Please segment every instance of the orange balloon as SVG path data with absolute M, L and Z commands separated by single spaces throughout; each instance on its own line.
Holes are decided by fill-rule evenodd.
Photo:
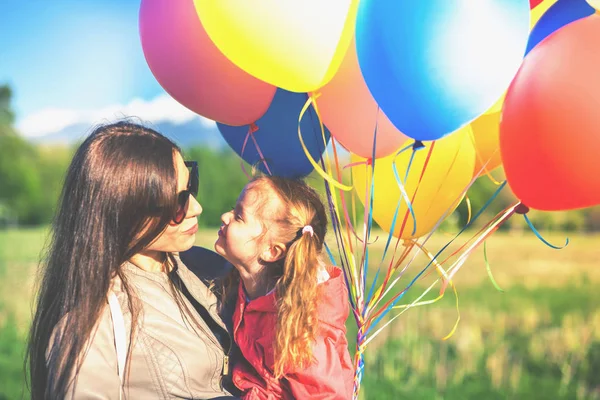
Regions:
M 320 95 L 316 100 L 322 120 L 333 136 L 345 148 L 351 152 L 364 158 L 373 158 L 373 142 L 376 123 L 377 129 L 375 158 L 383 157 L 391 154 L 399 148 L 408 138 L 395 127 L 378 107 L 365 82 L 359 67 L 355 44 L 353 39 L 338 71 L 331 81 L 319 90 Z
M 476 155 L 474 174 L 478 176 L 485 174 L 499 167 L 502 163 L 499 145 L 499 126 L 502 113 L 498 112 L 493 114 L 485 114 L 474 120 L 471 124 L 474 140 Z
M 535 47 L 526 57 L 507 93 L 500 125 L 500 144 L 503 163 L 507 179 L 514 193 L 523 203 L 531 208 L 550 211 L 576 209 L 600 204 L 600 54 L 598 43 L 600 36 L 600 14 L 595 14 L 564 26 Z

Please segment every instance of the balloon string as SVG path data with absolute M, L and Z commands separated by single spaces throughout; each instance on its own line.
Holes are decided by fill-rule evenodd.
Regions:
M 403 184 L 400 180 L 397 168 L 394 160 L 392 165 L 397 185 L 401 193 L 401 196 L 397 204 L 390 228 L 388 237 L 381 260 L 384 260 L 395 229 L 396 221 L 403 198 L 406 202 L 408 208 L 410 211 L 416 226 L 416 218 L 411 202 Z M 409 145 L 400 150 L 396 155 L 396 157 L 412 147 L 412 145 Z M 414 156 L 414 150 L 413 153 Z
M 422 276 L 432 263 L 431 261 L 425 268 L 418 273 L 414 279 L 410 282 L 408 286 L 390 300 L 370 318 L 375 319 L 372 325 L 375 326 L 387 313 L 396 302 L 403 297 L 407 290 Z M 497 189 L 497 190 L 481 209 L 474 217 L 470 224 L 474 223 L 481 214 L 491 203 L 505 186 L 506 182 Z M 456 236 L 445 245 L 438 252 L 434 257 L 436 258 L 455 240 L 471 225 L 469 224 L 462 228 Z M 392 284 L 393 287 L 400 277 L 397 277 Z M 386 293 L 391 289 L 387 288 Z M 404 270 L 409 266 L 407 265 Z M 431 232 L 429 236 L 431 236 Z
M 354 251 L 351 238 L 354 231 L 348 213 L 346 202 L 346 198 L 343 191 L 340 190 L 339 194 L 342 206 L 343 214 L 346 220 L 346 225 L 347 243 L 352 254 Z M 340 168 L 340 164 L 337 149 L 337 144 L 334 136 L 330 136 L 335 164 L 335 169 L 337 173 L 337 179 L 342 182 L 342 172 L 343 168 Z M 311 94 L 313 108 L 318 120 L 324 145 L 326 146 L 326 142 L 324 126 L 320 114 L 316 99 L 319 95 Z M 331 173 L 331 168 L 328 153 L 325 152 L 327 164 Z M 321 160 L 324 168 L 326 167 L 322 156 Z M 312 121 L 312 112 L 310 114 L 311 119 Z
M 405 175 L 404 179 L 403 184 L 401 184 L 399 178 L 396 163 L 396 157 L 393 162 L 394 172 L 397 184 L 406 200 L 408 209 L 413 219 L 413 230 L 411 234 L 413 236 L 416 232 L 417 222 L 415 213 L 413 208 L 412 203 L 409 199 L 404 187 L 406 185 L 408 178 L 414 159 L 416 153 L 421 147 L 417 147 L 417 143 L 421 142 L 415 142 L 409 161 Z
M 258 127 L 255 123 L 251 123 L 249 129 L 249 135 L 253 142 L 260 158 L 262 161 L 269 175 L 272 175 L 272 173 L 262 152 L 255 137 L 254 132 L 258 131 Z
M 407 204 L 413 204 L 419 192 L 419 189 L 432 156 L 436 143 L 437 142 L 433 141 L 430 147 L 424 162 L 423 168 L 420 175 L 414 192 L 411 199 Z M 410 214 L 408 209 L 404 217 L 398 237 L 402 237 L 408 220 Z M 416 142 L 412 145 L 419 149 L 423 146 L 422 142 Z
M 366 287 L 366 279 L 369 260 L 369 250 L 367 243 L 370 237 L 370 233 L 372 225 L 372 220 L 374 197 L 374 187 L 375 189 L 374 181 L 375 159 L 371 159 L 371 178 L 370 185 L 366 185 L 365 205 L 367 205 L 364 215 L 364 232 L 363 255 L 361 259 L 360 270 L 361 292 L 364 297 L 364 291 Z M 364 302 L 361 303 L 363 319 L 367 309 Z M 368 165 L 365 165 L 366 170 L 364 174 L 368 175 Z
M 451 271 L 449 275 L 452 278 L 464 264 L 467 259 L 472 252 L 483 242 L 489 237 L 507 220 L 515 213 L 515 209 L 519 206 L 517 205 L 510 207 L 504 211 L 500 217 L 495 220 L 491 226 L 488 226 L 484 231 L 475 241 L 458 259 L 448 270 Z
M 525 213 L 524 212 L 523 216 L 525 220 L 529 227 L 536 236 L 546 245 L 551 248 L 559 250 L 565 248 L 569 243 L 569 239 L 567 236 L 565 244 L 562 246 L 557 246 L 553 245 L 546 240 L 542 236 Z
M 336 264 L 336 262 L 332 252 L 331 251 L 329 247 L 326 243 L 324 243 L 325 249 L 331 264 L 334 265 Z
M 337 201 L 337 196 L 330 186 L 332 182 L 326 178 L 324 181 L 331 213 L 337 245 L 341 252 L 344 275 L 349 292 L 355 299 L 361 296 L 357 291 L 358 286 L 356 283 L 357 273 L 354 261 L 351 236 L 347 228 L 347 243 L 342 232 L 343 228 L 342 220 L 339 214 L 339 209 Z M 307 109 L 307 105 L 312 100 L 313 109 L 318 119 L 321 136 L 325 147 L 327 142 L 324 128 L 316 100 L 319 95 L 312 94 L 308 100 L 299 118 L 300 121 Z M 328 152 L 324 150 L 324 157 L 321 157 L 322 170 L 333 171 Z M 331 137 L 332 148 L 334 153 L 336 169 L 338 173 L 338 177 L 341 178 L 341 174 L 335 140 Z M 347 217 L 347 208 L 343 194 L 344 193 L 340 193 L 345 216 Z M 310 160 L 310 155 L 304 145 L 305 152 Z M 299 121 L 298 129 L 301 136 Z M 312 122 L 312 113 L 309 113 Z M 350 281 L 356 282 L 352 285 Z M 349 246 L 350 252 L 348 250 Z
M 447 271 L 450 272 L 447 278 L 447 282 L 450 282 L 456 273 L 464 263 L 470 254 L 477 248 L 479 244 L 487 238 L 514 213 L 519 203 L 510 207 L 494 218 L 487 228 L 484 228 L 475 236 L 480 235 L 476 241 L 471 245 Z M 404 295 L 408 289 L 413 286 L 417 279 L 419 279 L 433 262 L 434 261 L 430 261 L 429 265 L 419 272 L 415 278 L 410 283 L 402 292 L 391 298 L 371 319 L 375 319 L 370 325 L 368 332 L 369 332 L 371 326 L 376 326 L 379 321 L 387 314 Z M 435 260 L 439 254 L 439 252 L 431 259 Z M 443 285 L 442 289 L 444 289 L 446 285 Z
M 358 293 L 357 274 L 353 254 L 348 252 L 348 249 L 345 243 L 342 231 L 343 226 L 337 208 L 337 204 L 335 196 L 329 183 L 325 180 L 324 182 L 329 206 L 332 219 L 332 224 L 338 248 L 340 251 L 340 260 L 342 268 L 344 272 L 344 276 L 350 296 L 350 301 L 354 311 L 356 308 L 356 301 L 359 296 Z M 327 161 L 329 166 L 329 160 L 326 154 Z
M 387 282 L 392 277 L 390 276 L 393 270 L 394 273 L 403 261 L 403 259 L 400 260 L 392 270 L 388 270 L 388 275 L 382 286 L 386 290 L 380 294 L 374 304 L 371 308 L 375 308 L 383 297 L 385 297 L 398 282 L 405 272 L 415 259 L 416 253 L 411 260 L 405 265 L 399 275 L 388 286 Z M 472 218 L 470 223 L 461 229 L 462 230 L 440 250 L 436 255 L 436 258 L 440 254 L 474 222 L 485 210 L 499 194 L 506 184 L 505 181 L 496 191 L 477 214 Z M 438 220 L 436 224 L 429 234 L 424 238 L 422 245 L 423 245 L 430 239 L 434 232 L 439 226 L 445 218 L 448 213 L 454 208 L 454 205 L 450 205 L 444 214 Z M 462 193 L 457 197 L 462 198 L 466 193 L 476 179 L 478 177 L 473 177 L 468 185 L 464 188 Z M 371 319 L 377 317 L 375 316 L 384 311 L 384 307 L 377 312 L 376 315 L 370 317 Z M 391 266 L 393 263 L 393 259 L 390 264 Z M 396 247 L 397 249 L 398 244 L 397 242 Z M 428 268 L 430 264 L 425 267 Z M 434 145 L 435 141 L 431 144 Z
M 464 252 L 460 255 L 459 259 L 465 258 L 465 254 L 469 254 L 478 244 L 494 231 L 507 219 L 514 213 L 519 203 L 507 208 L 482 227 L 477 233 L 463 244 L 460 248 L 455 251 L 450 255 L 443 261 L 440 263 L 444 264 L 450 259 L 459 253 Z M 469 251 L 469 248 L 463 252 L 463 248 L 467 247 L 475 238 L 478 238 L 475 240 L 476 244 L 474 248 L 472 244 Z M 466 261 L 466 258 L 463 259 Z M 484 232 L 483 234 L 480 232 Z M 485 247 L 485 241 L 484 244 Z
M 418 248 L 433 262 L 436 267 L 436 270 L 440 276 L 430 287 L 430 288 L 434 286 L 441 278 L 443 283 L 443 284 L 438 297 L 428 304 L 435 302 L 439 300 L 444 296 L 445 292 L 445 288 L 448 283 L 451 287 L 455 295 L 455 302 L 457 314 L 457 318 L 451 330 L 442 340 L 446 340 L 450 338 L 455 333 L 461 319 L 460 314 L 458 293 L 454 283 L 453 283 L 451 279 L 440 263 L 438 263 L 433 254 L 422 245 L 418 244 L 418 241 L 413 241 Z M 398 306 L 394 306 L 393 308 L 402 308 L 402 305 Z
M 353 253 L 354 251 L 352 244 L 352 235 L 353 229 L 349 221 L 348 211 L 344 194 L 340 189 L 341 202 L 344 215 L 346 219 L 346 233 L 347 237 L 345 238 L 342 232 L 343 228 L 342 220 L 339 214 L 339 210 L 336 193 L 329 188 L 329 182 L 325 179 L 325 185 L 328 191 L 328 199 L 331 203 L 330 208 L 334 221 L 336 221 L 338 230 L 336 238 L 338 242 L 338 247 L 343 253 L 346 262 L 346 266 L 343 270 L 345 279 L 348 287 L 352 281 L 353 283 L 349 289 L 358 304 L 362 296 L 362 290 L 358 282 L 358 274 Z M 319 94 L 312 94 L 311 96 L 313 109 L 318 119 L 323 143 L 326 144 L 326 140 L 324 127 L 316 100 Z M 335 166 L 339 181 L 342 178 L 335 138 L 331 137 Z M 320 160 L 323 165 L 323 171 L 327 170 L 331 175 L 332 168 L 328 153 L 326 150 Z M 354 316 L 358 318 L 357 312 Z M 309 114 L 312 120 L 312 113 Z M 358 306 L 355 304 L 354 309 Z
M 254 122 L 249 125 L 248 131 L 246 135 L 242 146 L 241 153 L 242 158 L 247 145 L 249 139 L 252 139 L 254 145 L 257 151 L 260 160 L 264 165 L 268 174 L 272 175 L 266 160 L 254 135 L 254 134 L 259 128 Z M 243 172 L 250 181 L 251 175 L 247 171 L 244 165 L 243 159 L 240 164 L 241 168 Z
M 445 259 L 442 263 L 443 264 L 449 259 L 453 257 L 459 253 L 473 240 L 474 240 L 477 235 L 478 234 L 476 234 L 464 243 L 461 247 L 456 250 Z M 483 226 L 479 231 L 480 232 L 481 232 L 486 229 L 496 221 L 499 214 Z M 501 214 L 506 212 L 512 207 L 516 207 L 516 205 L 512 206 L 501 212 Z
M 349 229 L 355 239 L 361 243 L 365 243 L 363 239 L 362 240 L 356 231 L 355 226 L 357 222 L 355 216 L 356 213 L 354 193 L 352 196 L 352 210 L 354 218 L 354 222 L 352 221 L 348 212 L 344 204 L 344 212 Z M 360 161 L 344 165 L 341 169 L 345 169 L 355 167 L 362 165 L 369 165 L 370 160 L 366 160 L 364 161 Z M 375 240 L 366 243 L 369 244 L 376 243 L 380 236 L 376 236 Z
M 475 151 L 478 163 L 482 165 L 481 169 L 477 172 L 476 176 L 480 176 L 482 172 L 485 172 L 486 176 L 497 186 L 502 183 L 494 178 L 491 173 L 487 167 L 491 160 L 499 150 L 498 146 L 485 163 L 481 155 L 478 151 Z M 472 127 L 469 131 L 469 136 L 473 145 L 476 150 L 477 148 L 476 141 Z
M 369 293 L 365 302 L 369 305 L 380 274 L 382 264 L 387 254 L 393 235 L 402 200 L 404 198 L 413 218 L 416 227 L 416 217 L 410 201 L 403 185 L 400 179 L 394 160 L 393 167 L 394 172 L 397 184 L 400 190 L 402 195 L 397 204 L 392 220 L 388 236 L 380 262 L 378 264 L 378 268 L 376 274 L 370 287 Z M 407 150 L 413 148 L 413 151 L 411 155 L 411 161 L 415 152 L 414 145 L 410 144 L 397 152 L 396 157 L 398 156 Z M 405 179 L 405 184 L 410 169 L 411 163 L 409 162 Z M 372 181 L 373 183 L 374 177 L 373 176 Z
M 353 234 L 355 234 L 354 228 L 351 224 L 345 197 L 344 192 L 340 190 L 339 194 L 342 208 L 343 216 L 345 217 L 346 227 L 347 244 L 350 248 L 350 252 L 354 252 L 351 239 Z M 335 139 L 332 135 L 331 140 L 332 148 L 334 155 L 335 168 L 337 173 L 338 180 L 341 181 L 342 179 L 342 172 L 343 168 L 340 168 L 339 160 L 337 152 L 337 147 Z M 322 124 L 315 101 L 314 106 L 322 130 L 323 128 Z M 327 160 L 328 171 L 332 170 L 328 155 L 325 152 Z M 338 213 L 337 204 L 337 198 L 335 198 L 334 201 L 336 213 Z M 323 137 L 325 141 L 325 139 L 323 132 Z M 338 214 L 338 219 L 340 219 Z
M 467 195 L 465 198 L 466 200 L 467 208 L 468 212 L 467 225 L 470 223 L 472 215 L 472 207 L 470 199 Z
M 412 156 L 414 156 L 415 152 L 425 147 L 422 142 L 416 140 L 415 142 L 400 150 L 396 155 L 393 162 L 393 166 L 396 180 L 401 192 L 404 197 L 407 204 L 407 209 L 400 232 L 397 239 L 394 254 L 398 247 L 408 219 L 409 213 L 413 214 L 413 220 L 416 226 L 416 219 L 414 216 L 414 212 L 412 209 L 412 203 L 416 197 L 434 148 L 436 142 L 432 142 L 431 147 L 426 157 L 422 171 L 413 194 L 412 199 L 409 199 L 407 194 L 402 184 L 398 174 L 395 162 L 399 154 L 412 147 L 413 151 Z M 396 271 L 400 263 L 405 258 L 404 254 L 402 258 L 393 268 L 394 262 L 394 257 L 393 255 L 385 278 L 381 288 L 385 288 L 389 282 L 393 273 Z M 391 238 L 395 229 L 395 218 L 394 218 L 385 249 L 380 263 L 382 263 L 386 256 Z M 378 295 L 374 306 L 369 306 L 370 308 L 374 308 L 389 289 L 382 293 L 382 291 L 378 291 Z M 400 200 L 396 210 L 396 215 L 400 204 Z M 393 284 L 400 278 L 400 277 L 397 277 Z M 404 270 L 400 274 L 402 277 Z
M 487 254 L 487 242 L 484 242 L 483 252 L 484 254 L 484 258 L 486 266 L 486 269 L 491 282 L 496 289 L 501 292 L 504 292 L 504 290 L 500 288 L 493 276 L 492 273 Z
M 356 279 L 357 274 L 353 263 L 349 262 L 353 259 L 351 254 L 348 258 L 348 253 L 343 240 L 343 235 L 340 229 L 341 227 L 339 216 L 335 207 L 334 201 L 332 198 L 331 188 L 326 180 L 325 185 L 330 212 L 332 216 L 332 224 L 337 245 L 340 252 L 340 262 L 343 270 L 346 283 L 350 296 L 351 309 L 356 310 L 356 301 L 358 297 Z
M 433 304 L 443 298 L 444 294 L 442 293 L 435 298 L 430 300 L 421 301 L 422 298 L 432 290 L 439 280 L 432 283 L 423 293 L 410 304 L 397 305 L 392 308 L 397 309 L 402 309 L 402 311 L 395 315 L 387 322 L 366 338 L 364 342 L 365 346 L 375 338 L 379 333 L 407 310 L 414 307 Z M 452 330 L 441 340 L 446 340 L 454 334 L 458 326 L 460 319 L 460 315 L 458 299 L 458 294 L 455 285 L 451 283 L 456 299 L 457 319 Z
M 370 315 L 371 310 L 375 308 L 386 294 L 389 292 L 390 287 L 388 285 L 392 276 L 408 256 L 412 250 L 415 245 L 413 241 L 409 240 L 404 240 L 404 249 L 401 255 L 395 262 L 394 260 L 396 250 L 397 252 L 398 242 L 394 251 L 394 256 L 390 262 L 386 275 L 383 282 L 377 289 L 374 295 L 374 297 L 368 305 L 368 310 L 367 315 Z M 398 279 L 397 277 L 391 286 L 393 286 Z
M 247 143 L 249 139 L 251 130 L 253 128 L 249 127 L 243 143 L 240 156 L 242 159 L 240 162 L 240 166 L 243 172 L 249 181 L 250 179 L 251 181 L 251 176 L 247 171 L 245 167 L 243 157 Z
M 386 295 L 395 285 L 403 275 L 404 273 L 415 259 L 416 254 L 404 267 L 400 273 L 389 286 L 386 287 L 385 292 L 376 300 L 374 308 L 379 303 L 380 299 Z M 423 241 L 422 246 L 426 243 L 449 213 L 455 208 L 454 204 L 451 204 L 444 213 L 438 220 L 431 231 Z M 391 271 L 389 269 L 384 285 L 387 285 L 387 283 L 391 277 L 391 274 L 396 272 L 404 258 L 404 257 L 393 267 Z M 462 198 L 474 182 L 476 178 L 475 176 L 463 190 L 463 192 L 457 198 Z M 489 205 L 501 189 L 500 187 L 497 191 L 484 207 L 485 208 Z M 456 239 L 461 234 L 459 233 L 449 243 Z M 396 250 L 399 244 L 399 239 L 396 244 Z M 393 263 L 393 257 L 390 264 L 391 266 Z M 428 157 L 432 154 L 430 153 Z
M 298 135 L 300 143 L 309 161 L 320 176 L 333 186 L 341 190 L 348 191 L 352 190 L 352 187 L 341 183 L 336 180 L 329 174 L 324 171 L 313 158 L 305 144 L 302 136 L 301 127 L 301 122 L 304 115 L 310 106 L 314 101 L 314 96 L 309 96 L 306 102 L 302 108 L 298 120 Z M 322 131 L 324 126 L 321 126 Z
M 371 217 L 372 219 L 372 214 L 374 199 L 374 193 L 375 169 L 376 151 L 379 115 L 380 109 L 378 105 L 377 110 L 375 124 L 373 135 L 373 139 L 371 159 L 372 168 L 371 181 L 371 190 L 370 205 Z M 380 273 L 381 262 L 376 273 L 368 294 L 366 298 L 366 304 L 368 305 L 371 298 L 373 294 L 374 289 Z M 366 280 L 368 265 L 365 264 L 365 286 L 366 284 Z M 363 317 L 367 310 L 366 306 L 363 311 Z M 366 236 L 364 244 L 366 248 L 366 240 L 369 240 Z

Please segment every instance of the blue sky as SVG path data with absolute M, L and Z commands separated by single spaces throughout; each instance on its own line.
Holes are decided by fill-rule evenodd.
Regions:
M 91 110 L 105 109 L 110 110 L 133 103 L 139 105 L 162 97 L 164 102 L 165 93 L 153 77 L 145 61 L 138 33 L 138 15 L 140 0 L 1 0 L 0 5 L 0 83 L 9 83 L 14 91 L 13 105 L 17 114 L 18 126 L 24 127 L 25 133 L 31 135 L 48 133 L 54 125 L 61 127 L 60 121 L 51 121 L 65 115 L 81 113 L 91 115 Z M 44 117 L 49 127 L 43 129 Z

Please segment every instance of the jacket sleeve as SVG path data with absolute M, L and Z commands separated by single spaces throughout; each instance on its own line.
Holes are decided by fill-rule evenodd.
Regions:
M 346 400 L 352 397 L 354 371 L 348 350 L 344 329 L 330 329 L 327 334 L 318 337 L 313 348 L 313 362 L 306 368 L 296 370 L 286 376 L 291 391 L 295 399 L 336 400 Z
M 85 353 L 83 361 L 75 382 L 74 391 L 72 385 L 69 389 L 66 398 L 76 400 L 119 400 L 121 385 L 118 374 L 117 359 L 114 341 L 114 336 L 110 314 L 108 307 L 103 312 L 96 331 L 93 335 Z

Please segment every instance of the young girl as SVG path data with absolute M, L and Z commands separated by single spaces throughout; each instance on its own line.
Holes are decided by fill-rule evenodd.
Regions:
M 244 356 L 233 368 L 233 378 L 235 385 L 244 392 L 243 399 L 350 399 L 352 394 L 353 369 L 347 346 L 345 324 L 349 311 L 347 291 L 342 271 L 338 268 L 325 265 L 319 258 L 324 244 L 327 222 L 325 209 L 316 192 L 302 181 L 275 177 L 260 177 L 250 182 L 243 190 L 234 209 L 222 216 L 222 225 L 214 248 L 235 267 L 229 287 L 237 291 L 237 303 L 233 318 L 234 339 Z

